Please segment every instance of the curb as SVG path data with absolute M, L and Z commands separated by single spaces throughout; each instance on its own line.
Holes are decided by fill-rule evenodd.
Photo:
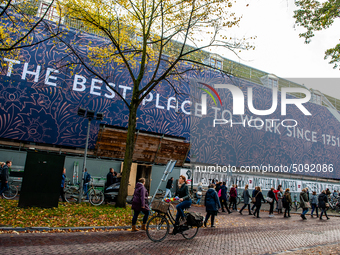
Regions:
M 15 231 L 19 232 L 32 231 L 43 231 L 62 230 L 68 230 L 72 231 L 79 230 L 85 231 L 83 230 L 101 230 L 120 229 L 129 229 L 132 227 L 130 226 L 120 226 L 116 227 L 110 226 L 103 226 L 101 227 L 95 226 L 93 227 L 0 227 L 0 231 Z

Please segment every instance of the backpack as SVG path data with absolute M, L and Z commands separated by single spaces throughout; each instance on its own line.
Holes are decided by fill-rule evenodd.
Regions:
M 87 173 L 84 179 L 85 179 L 85 183 L 87 183 L 91 181 L 91 175 L 88 173 Z
M 222 193 L 221 195 L 221 188 L 218 193 L 218 197 L 221 197 Z
M 288 202 L 285 194 L 282 199 L 282 202 L 284 206 L 287 205 Z
M 203 222 L 204 218 L 200 213 L 196 212 L 189 212 L 186 214 L 187 220 L 187 224 L 190 226 L 194 226 L 201 227 L 203 226 Z

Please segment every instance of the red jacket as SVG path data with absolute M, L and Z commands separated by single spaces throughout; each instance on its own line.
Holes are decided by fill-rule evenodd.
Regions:
M 236 199 L 237 195 L 236 190 L 233 186 L 230 190 L 230 197 L 235 197 Z

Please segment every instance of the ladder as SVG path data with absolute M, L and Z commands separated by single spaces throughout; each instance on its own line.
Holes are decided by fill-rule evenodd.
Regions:
M 73 172 L 73 184 L 77 184 L 78 182 L 78 177 L 79 165 L 78 161 L 74 161 Z
M 168 178 L 169 174 L 172 172 L 175 165 L 177 161 L 178 160 L 169 160 L 167 164 L 164 171 L 163 175 L 155 192 L 151 200 L 150 204 L 152 203 L 163 181 L 164 183 Z

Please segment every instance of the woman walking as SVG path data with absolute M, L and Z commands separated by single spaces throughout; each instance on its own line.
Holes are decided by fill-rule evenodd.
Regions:
M 138 229 L 136 229 L 136 224 L 138 216 L 142 211 L 144 214 L 141 230 L 146 230 L 146 224 L 149 214 L 148 196 L 148 192 L 144 185 L 145 185 L 145 180 L 144 178 L 140 178 L 137 183 L 135 189 L 132 202 L 132 209 L 134 210 L 134 214 L 132 220 L 132 230 L 130 231 L 138 231 Z
M 232 210 L 237 210 L 235 209 L 236 207 L 236 201 L 237 195 L 236 186 L 235 184 L 233 185 L 232 186 L 230 190 L 230 202 L 229 209 L 232 208 Z
M 282 204 L 283 194 L 283 190 L 281 186 L 280 189 L 277 193 L 277 198 L 278 210 L 278 214 L 282 213 L 283 203 Z
M 303 220 L 307 220 L 307 218 L 305 216 L 308 211 L 308 210 L 310 206 L 309 204 L 309 200 L 305 187 L 300 194 L 300 206 L 303 210 L 302 214 L 300 215 Z
M 210 183 L 209 188 L 205 196 L 205 200 L 206 212 L 207 212 L 204 223 L 205 228 L 207 223 L 211 215 L 211 227 L 213 228 L 215 227 L 214 224 L 215 217 L 217 214 L 219 208 L 221 208 L 221 206 L 219 200 L 218 195 L 214 188 L 215 188 L 215 185 Z
M 221 194 L 220 198 L 219 196 L 221 206 L 222 212 L 226 212 L 225 211 L 223 207 L 224 206 L 230 215 L 231 211 L 228 209 L 227 202 L 227 191 L 226 182 L 223 182 L 223 183 L 220 190 Z
M 321 194 L 320 194 L 318 198 L 319 206 L 321 210 L 320 216 L 320 220 L 322 220 L 322 217 L 324 213 L 328 221 L 330 219 L 327 214 L 327 208 L 326 203 L 330 203 L 328 201 L 328 195 L 327 197 L 326 192 L 324 189 Z
M 261 202 L 263 201 L 265 203 L 264 197 L 263 196 L 262 191 L 260 187 L 257 187 L 257 190 L 255 192 L 255 196 L 256 200 L 255 205 L 256 205 L 256 209 L 254 213 L 254 217 L 255 215 L 258 219 L 259 217 L 260 219 L 259 214 L 261 206 Z
M 268 201 L 269 205 L 270 205 L 269 216 L 270 217 L 274 217 L 273 211 L 274 209 L 274 203 L 276 200 L 275 193 L 274 195 L 274 190 L 275 190 L 273 186 L 270 191 L 269 191 L 267 195 L 271 200 L 271 202 Z
M 197 190 L 196 197 L 197 195 L 197 204 L 200 205 L 200 203 L 203 193 L 203 188 L 202 183 L 201 181 L 198 185 Z
M 312 207 L 311 216 L 313 219 L 313 214 L 315 210 L 316 212 L 317 217 L 319 217 L 318 212 L 318 198 L 316 192 L 317 191 L 313 191 L 311 199 L 311 205 Z
M 249 215 L 251 215 L 250 204 L 250 197 L 251 199 L 248 189 L 248 185 L 249 184 L 245 185 L 245 190 L 243 192 L 244 205 L 239 212 L 242 216 L 242 212 L 244 208 L 248 206 Z
M 283 201 L 283 207 L 285 208 L 284 217 L 285 218 L 291 217 L 290 214 L 290 207 L 292 203 L 291 194 L 290 195 L 290 190 L 288 187 L 285 191 L 285 192 L 283 196 L 282 203 Z M 288 212 L 288 217 L 287 215 Z

